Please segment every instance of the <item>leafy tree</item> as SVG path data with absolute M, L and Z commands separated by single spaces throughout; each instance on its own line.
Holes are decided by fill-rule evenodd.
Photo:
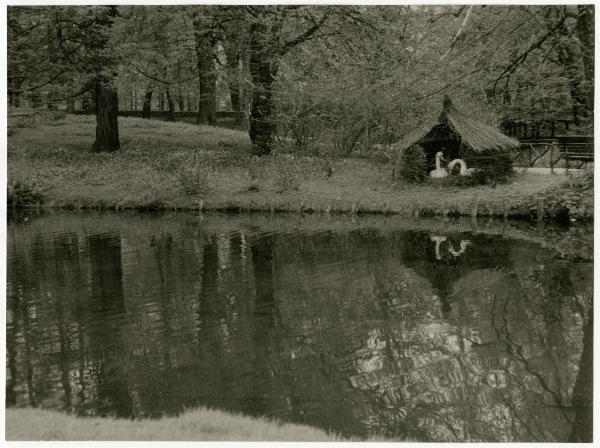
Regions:
M 283 57 L 291 50 L 297 46 L 315 37 L 328 18 L 330 13 L 328 9 L 312 7 L 275 6 L 261 7 L 246 7 L 246 16 L 250 23 L 250 59 L 249 66 L 253 84 L 249 134 L 253 145 L 253 152 L 257 155 L 271 154 L 275 129 L 275 124 L 273 120 L 275 111 L 273 92 L 274 83 Z
M 319 141 L 338 148 L 343 153 L 397 141 L 426 116 L 439 109 L 441 94 L 447 94 L 484 120 L 498 124 L 503 120 L 539 121 L 571 117 L 581 129 L 591 126 L 593 116 L 594 10 L 591 5 L 438 6 L 426 5 L 390 6 L 217 5 L 211 6 L 120 6 L 10 7 L 8 17 L 8 67 L 9 105 L 18 106 L 24 99 L 35 106 L 57 104 L 62 99 L 82 96 L 82 108 L 95 107 L 98 120 L 96 150 L 118 150 L 117 89 L 137 108 L 137 93 L 141 92 L 143 115 L 149 119 L 153 100 L 174 118 L 175 109 L 198 110 L 197 123 L 216 125 L 217 102 L 226 96 L 233 112 L 248 112 L 253 154 L 271 154 L 278 134 L 291 135 L 300 146 Z
M 96 137 L 93 147 L 95 151 L 114 151 L 120 149 L 117 118 L 118 98 L 114 83 L 117 59 L 109 43 L 111 27 L 115 18 L 119 15 L 117 7 L 94 6 L 88 7 L 64 6 L 66 7 L 9 7 L 9 21 L 10 37 L 8 65 L 10 92 L 14 104 L 20 94 L 27 92 L 36 94 L 41 88 L 53 84 L 68 85 L 69 92 L 73 87 L 66 79 L 78 79 L 83 85 L 74 96 L 92 90 L 94 97 L 97 122 Z M 34 100 L 33 105 L 38 106 L 39 102 Z

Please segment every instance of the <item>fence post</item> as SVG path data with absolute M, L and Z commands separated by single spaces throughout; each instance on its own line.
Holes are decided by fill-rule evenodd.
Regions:
M 476 218 L 478 213 L 479 201 L 478 197 L 476 197 L 475 200 L 475 202 L 471 209 L 471 214 L 470 212 L 471 217 Z
M 539 198 L 537 202 L 537 219 L 538 223 L 539 223 L 543 222 L 544 216 L 544 200 L 543 198 Z
M 531 167 L 532 165 L 532 154 L 533 148 L 531 142 L 529 145 L 529 159 L 528 166 Z
M 551 144 L 550 151 L 550 160 L 551 170 L 551 174 L 554 174 L 554 161 L 553 163 L 554 157 L 554 149 L 555 145 L 553 141 Z

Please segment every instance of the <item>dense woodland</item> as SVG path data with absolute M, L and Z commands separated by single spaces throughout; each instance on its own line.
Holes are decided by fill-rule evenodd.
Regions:
M 343 151 L 395 142 L 440 104 L 440 95 L 447 94 L 477 115 L 498 126 L 502 120 L 531 120 L 572 119 L 579 130 L 592 124 L 594 65 L 594 5 L 507 6 L 182 6 L 21 6 L 8 8 L 8 106 L 81 109 L 95 112 L 97 118 L 95 151 L 114 151 L 120 148 L 117 111 L 142 109 L 148 118 L 152 108 L 165 109 L 172 119 L 176 111 L 195 111 L 197 124 L 215 124 L 217 110 L 238 112 L 239 125 L 247 127 L 255 155 L 269 154 L 281 138 L 290 139 L 302 147 L 321 140 Z

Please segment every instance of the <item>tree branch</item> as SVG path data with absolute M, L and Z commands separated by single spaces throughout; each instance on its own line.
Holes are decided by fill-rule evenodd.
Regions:
M 468 73 L 467 74 L 449 82 L 442 87 L 426 94 L 409 102 L 410 106 L 411 105 L 422 100 L 430 97 L 434 95 L 442 92 L 452 86 L 458 81 L 463 81 L 473 75 L 486 69 L 484 68 L 477 68 Z
M 559 22 L 546 33 L 536 41 L 532 43 L 529 47 L 512 61 L 495 80 L 492 91 L 493 96 L 495 96 L 498 82 L 505 76 L 513 71 L 519 64 L 523 63 L 531 52 L 541 47 L 541 45 L 561 27 L 562 27 L 567 17 L 568 16 L 563 16 Z
M 445 52 L 439 60 L 440 63 L 441 61 L 448 55 L 462 33 L 467 23 L 472 11 L 474 5 L 470 5 L 465 16 L 462 23 L 450 45 L 446 52 Z
M 77 92 L 73 94 L 70 94 L 66 96 L 58 98 L 55 98 L 55 101 L 62 101 L 80 96 L 89 91 L 95 86 L 94 79 L 92 79 L 85 84 L 82 89 L 81 89 Z
M 195 78 L 198 74 L 196 73 L 189 77 L 181 80 L 175 81 L 168 81 L 154 76 L 146 73 L 137 67 L 133 66 L 134 70 L 151 80 L 161 83 L 161 84 L 170 85 L 180 84 L 186 82 Z
M 281 56 L 285 55 L 289 50 L 303 42 L 311 38 L 312 35 L 319 30 L 319 29 L 325 22 L 328 18 L 330 14 L 325 13 L 318 22 L 301 34 L 295 38 L 285 43 L 282 47 L 280 51 Z
M 62 75 L 67 72 L 67 70 L 63 70 L 51 78 L 47 81 L 43 83 L 29 88 L 23 89 L 8 89 L 9 94 L 10 93 L 20 93 L 37 90 L 38 89 L 47 85 L 50 84 L 57 79 Z

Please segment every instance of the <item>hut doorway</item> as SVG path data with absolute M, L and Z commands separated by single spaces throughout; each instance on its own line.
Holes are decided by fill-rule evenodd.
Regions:
M 461 139 L 447 123 L 440 123 L 432 128 L 430 132 L 418 143 L 425 151 L 427 162 L 429 167 L 434 167 L 435 163 L 435 154 L 440 151 L 443 152 L 446 163 L 457 158 L 461 158 Z

